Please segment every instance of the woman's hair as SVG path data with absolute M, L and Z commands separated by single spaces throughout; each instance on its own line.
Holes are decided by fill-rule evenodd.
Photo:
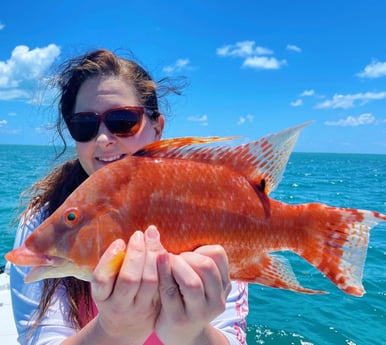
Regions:
M 81 86 L 86 80 L 96 77 L 116 77 L 126 82 L 134 88 L 137 97 L 141 105 L 153 110 L 158 114 L 159 90 L 163 96 L 170 93 L 179 94 L 184 84 L 180 83 L 174 85 L 170 78 L 165 78 L 156 83 L 144 69 L 134 61 L 117 56 L 109 50 L 96 50 L 81 56 L 71 59 L 59 67 L 59 72 L 53 78 L 55 85 L 59 90 L 58 108 L 59 112 L 56 124 L 56 130 L 64 145 L 64 149 L 59 155 L 65 152 L 67 146 L 64 133 L 66 118 L 73 113 L 78 92 Z M 23 215 L 27 215 L 31 212 L 36 212 L 44 206 L 47 207 L 47 216 L 51 215 L 66 199 L 88 176 L 77 158 L 63 163 L 47 176 L 33 185 L 28 191 L 31 196 L 31 201 Z M 48 309 L 55 291 L 59 286 L 63 287 L 68 301 L 69 314 L 68 319 L 75 327 L 80 328 L 84 326 L 84 316 L 87 322 L 93 318 L 90 283 L 71 277 L 64 278 L 45 279 L 41 299 L 38 309 L 38 316 L 32 331 L 37 325 Z M 80 310 L 85 310 L 86 315 L 81 315 Z M 153 118 L 155 122 L 158 115 Z
M 172 82 L 170 78 L 164 78 L 155 83 L 148 72 L 133 60 L 119 57 L 109 50 L 96 50 L 81 56 L 70 59 L 59 67 L 60 72 L 52 78 L 52 82 L 53 86 L 59 89 L 58 109 L 59 115 L 56 122 L 56 129 L 66 149 L 66 142 L 63 134 L 66 127 L 66 121 L 69 116 L 73 114 L 75 106 L 77 94 L 82 84 L 87 80 L 96 77 L 116 77 L 133 87 L 137 98 L 140 104 L 149 109 L 154 111 L 152 120 L 156 120 L 159 114 L 158 103 L 159 98 L 170 93 L 180 95 L 180 89 L 184 88 L 184 83 L 176 80 Z

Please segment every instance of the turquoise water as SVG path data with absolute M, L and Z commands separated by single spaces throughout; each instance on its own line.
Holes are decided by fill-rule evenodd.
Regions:
M 304 295 L 250 284 L 250 314 L 248 318 L 248 344 L 355 345 L 386 345 L 386 223 L 376 226 L 372 231 L 364 275 L 364 285 L 367 292 L 363 298 L 357 298 L 345 295 L 315 270 L 295 255 L 287 254 L 301 283 L 308 287 L 328 290 L 330 295 Z M 336 206 L 351 207 L 374 210 L 386 213 L 386 155 L 362 155 L 293 153 L 283 179 L 277 191 L 272 194 L 274 198 L 290 203 L 299 203 L 317 201 L 323 202 Z M 14 146 L 0 145 L 0 266 L 5 263 L 3 256 L 12 246 L 15 229 L 11 222 L 18 211 L 20 192 L 52 168 L 53 147 L 29 146 Z

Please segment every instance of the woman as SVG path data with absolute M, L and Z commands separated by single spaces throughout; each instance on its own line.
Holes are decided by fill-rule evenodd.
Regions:
M 21 344 L 115 344 L 141 345 L 146 344 L 245 344 L 245 319 L 247 311 L 247 293 L 245 284 L 230 282 L 226 254 L 221 246 L 204 246 L 192 252 L 172 255 L 161 246 L 158 230 L 153 226 L 134 233 L 127 244 L 120 240 L 113 242 L 103 255 L 94 272 L 92 284 L 74 278 L 48 279 L 43 282 L 24 284 L 23 279 L 30 268 L 11 266 L 11 286 L 14 314 Z M 63 202 L 68 195 L 91 174 L 112 162 L 132 154 L 145 145 L 160 139 L 163 131 L 165 118 L 159 111 L 156 91 L 159 86 L 154 83 L 147 72 L 134 62 L 117 56 L 106 50 L 98 50 L 67 62 L 56 80 L 60 89 L 58 131 L 64 141 L 63 130 L 65 123 L 76 144 L 77 159 L 66 162 L 34 186 L 35 195 L 23 216 L 15 241 L 15 247 L 21 245 L 29 234 Z M 126 255 L 119 274 L 109 272 L 106 265 L 116 252 L 126 248 Z M 175 88 L 169 87 L 169 91 L 176 92 Z

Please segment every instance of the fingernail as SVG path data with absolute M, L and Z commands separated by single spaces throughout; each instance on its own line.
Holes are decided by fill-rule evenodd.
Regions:
M 152 240 L 159 239 L 159 233 L 155 226 L 149 226 L 145 233 L 145 234 L 147 238 Z
M 124 251 L 126 249 L 126 245 L 124 241 L 121 239 L 117 239 L 111 244 L 113 253 L 115 254 L 119 252 Z
M 138 230 L 137 231 L 136 230 L 132 236 L 132 240 L 135 242 L 139 242 L 143 241 L 143 232 Z

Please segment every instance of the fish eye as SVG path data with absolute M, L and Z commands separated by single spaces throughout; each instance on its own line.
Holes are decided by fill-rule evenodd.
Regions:
M 66 210 L 63 215 L 63 220 L 65 224 L 72 226 L 78 223 L 81 218 L 81 216 L 80 212 L 78 208 L 73 207 Z

